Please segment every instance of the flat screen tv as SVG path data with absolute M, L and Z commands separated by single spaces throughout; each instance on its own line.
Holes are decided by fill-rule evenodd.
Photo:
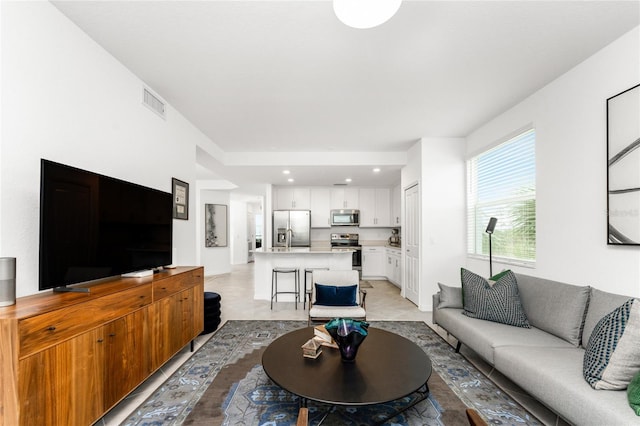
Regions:
M 39 281 L 39 290 L 53 289 L 62 292 L 69 285 L 113 277 L 142 270 L 156 269 L 172 263 L 172 194 L 43 159 L 41 163 Z

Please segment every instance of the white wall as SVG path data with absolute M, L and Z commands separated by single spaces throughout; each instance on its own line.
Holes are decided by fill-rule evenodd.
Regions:
M 230 218 L 230 228 L 231 254 L 230 264 L 246 264 L 248 261 L 248 236 L 247 232 L 248 220 L 248 205 L 246 201 L 235 200 L 231 200 L 230 209 L 231 213 Z
M 522 273 L 580 285 L 589 285 L 607 291 L 640 297 L 640 247 L 616 247 L 607 245 L 606 99 L 639 83 L 640 79 L 640 28 L 637 27 L 519 104 L 482 126 L 468 137 L 467 153 L 471 154 L 529 123 L 533 123 L 536 131 L 537 193 L 537 260 L 535 269 L 511 267 Z M 471 270 L 486 271 L 486 262 L 470 260 L 466 263 Z M 494 265 L 495 270 L 503 265 Z
M 231 271 L 231 252 L 232 240 L 229 228 L 233 214 L 230 208 L 230 195 L 229 191 L 221 191 L 202 189 L 199 196 L 197 220 L 198 220 L 197 230 L 198 236 L 197 240 L 199 255 L 199 263 L 204 266 L 206 276 L 228 273 Z M 227 227 L 227 247 L 205 247 L 205 240 L 204 236 L 205 228 L 205 204 L 222 204 L 228 206 L 227 212 L 228 218 Z
M 141 104 L 143 83 L 48 2 L 2 2 L 2 131 L 0 185 L 0 255 L 18 257 L 17 297 L 38 292 L 38 260 L 40 159 L 45 158 L 170 192 L 172 176 L 195 185 L 195 153 L 197 144 L 206 144 L 208 139 L 175 110 L 168 105 L 166 121 L 160 118 Z M 174 220 L 174 246 L 178 250 L 178 264 L 196 264 L 194 197 L 191 193 L 189 221 Z
M 459 283 L 460 268 L 464 263 L 466 254 L 465 243 L 466 232 L 465 169 L 464 155 L 465 149 L 465 140 L 460 138 L 423 138 L 421 142 L 421 165 L 422 169 L 421 182 L 421 279 L 419 299 L 419 309 L 428 311 L 432 310 L 432 295 L 438 291 L 438 283 Z

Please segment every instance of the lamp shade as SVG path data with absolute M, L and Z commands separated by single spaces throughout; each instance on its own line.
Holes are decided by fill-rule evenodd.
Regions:
M 401 4 L 402 0 L 333 0 L 333 5 L 334 11 L 339 20 L 349 27 L 360 29 L 365 29 L 374 27 L 382 24 L 391 18 L 398 10 Z

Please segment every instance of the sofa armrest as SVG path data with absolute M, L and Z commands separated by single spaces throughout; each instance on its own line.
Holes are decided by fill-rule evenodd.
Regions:
M 438 308 L 437 308 L 440 302 L 440 291 L 432 296 L 432 321 L 434 325 L 438 324 L 437 321 L 437 312 Z

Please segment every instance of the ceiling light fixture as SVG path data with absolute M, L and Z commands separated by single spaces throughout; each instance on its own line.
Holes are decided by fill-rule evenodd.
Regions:
M 288 178 L 287 181 L 290 182 L 294 182 L 294 179 L 292 178 Z
M 402 0 L 333 0 L 333 6 L 334 12 L 340 21 L 346 25 L 353 28 L 362 29 L 372 28 L 384 23 L 394 16 L 401 4 Z
M 353 181 L 352 180 L 351 178 L 347 178 L 346 177 L 345 182 L 349 183 Z
M 379 168 L 374 168 L 373 171 L 375 173 L 377 173 L 381 171 L 381 169 Z
M 291 173 L 290 172 L 289 170 L 283 170 L 283 174 L 287 175 Z

